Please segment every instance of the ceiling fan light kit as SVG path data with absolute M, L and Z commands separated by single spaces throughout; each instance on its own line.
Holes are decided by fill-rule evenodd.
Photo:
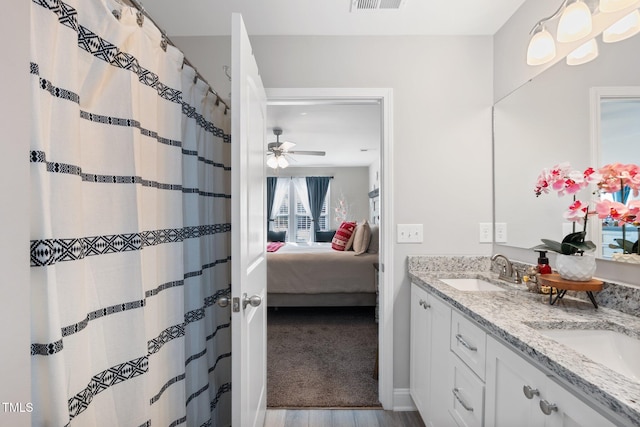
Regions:
M 297 144 L 287 141 L 280 142 L 279 138 L 282 133 L 282 128 L 278 127 L 274 127 L 273 132 L 276 137 L 276 141 L 268 144 L 267 149 L 267 157 L 266 165 L 274 169 L 281 168 L 283 169 L 289 166 L 289 161 L 287 158 L 291 159 L 291 155 L 308 155 L 323 156 L 327 153 L 323 151 L 290 151 Z

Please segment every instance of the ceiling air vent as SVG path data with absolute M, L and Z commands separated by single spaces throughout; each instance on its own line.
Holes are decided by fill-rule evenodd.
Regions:
M 351 0 L 351 12 L 367 11 L 376 10 L 397 10 L 401 8 L 407 0 Z

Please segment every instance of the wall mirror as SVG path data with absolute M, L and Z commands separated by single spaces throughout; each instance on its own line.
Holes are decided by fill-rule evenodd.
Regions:
M 561 61 L 494 104 L 494 186 L 495 222 L 506 224 L 506 241 L 497 244 L 527 249 L 539 244 L 541 238 L 558 240 L 571 231 L 571 224 L 564 221 L 563 214 L 572 202 L 571 196 L 558 197 L 555 193 L 544 194 L 537 198 L 534 193 L 535 182 L 542 169 L 563 162 L 570 162 L 575 169 L 584 170 L 587 166 L 599 167 L 609 162 L 636 163 L 640 162 L 640 111 L 637 107 L 640 91 L 640 36 L 612 44 L 605 44 L 600 41 L 600 56 L 593 61 L 579 66 L 569 66 Z M 598 257 L 607 259 L 608 254 L 602 250 L 608 243 L 603 241 L 603 225 L 601 221 L 591 219 L 587 237 L 598 244 Z M 583 190 L 582 199 L 592 198 L 587 190 Z

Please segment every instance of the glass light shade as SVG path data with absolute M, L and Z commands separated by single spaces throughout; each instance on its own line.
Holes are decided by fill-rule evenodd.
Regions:
M 616 12 L 632 5 L 639 0 L 599 0 L 599 10 L 604 13 Z
M 536 65 L 540 65 L 550 61 L 556 56 L 556 47 L 552 35 L 545 29 L 534 34 L 530 41 L 527 52 L 527 64 L 532 66 Z
M 598 56 L 598 46 L 596 41 L 597 40 L 593 39 L 585 43 L 576 49 L 567 56 L 566 61 L 568 65 L 578 65 L 586 63 L 594 59 Z
M 279 156 L 277 160 L 278 165 L 279 167 L 284 169 L 285 168 L 289 165 L 288 161 L 283 157 L 285 156 Z
M 268 166 L 274 169 L 277 169 L 278 165 L 278 161 L 276 157 L 274 156 L 272 156 L 268 158 L 266 163 L 267 165 Z
M 579 0 L 567 6 L 560 19 L 557 30 L 557 40 L 560 42 L 572 42 L 580 39 L 589 34 L 592 30 L 592 16 L 589 7 L 583 2 Z
M 635 11 L 621 19 L 608 28 L 603 33 L 603 41 L 607 43 L 615 42 L 627 39 L 639 33 L 640 31 L 640 12 L 636 9 Z

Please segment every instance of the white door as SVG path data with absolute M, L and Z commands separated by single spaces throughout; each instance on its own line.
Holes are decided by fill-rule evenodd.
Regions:
M 241 15 L 233 13 L 232 20 L 232 236 L 232 281 L 231 285 L 232 301 L 232 426 L 237 427 L 262 427 L 266 412 L 266 273 L 265 196 L 264 191 L 266 179 L 265 163 L 266 141 L 266 96 Z

